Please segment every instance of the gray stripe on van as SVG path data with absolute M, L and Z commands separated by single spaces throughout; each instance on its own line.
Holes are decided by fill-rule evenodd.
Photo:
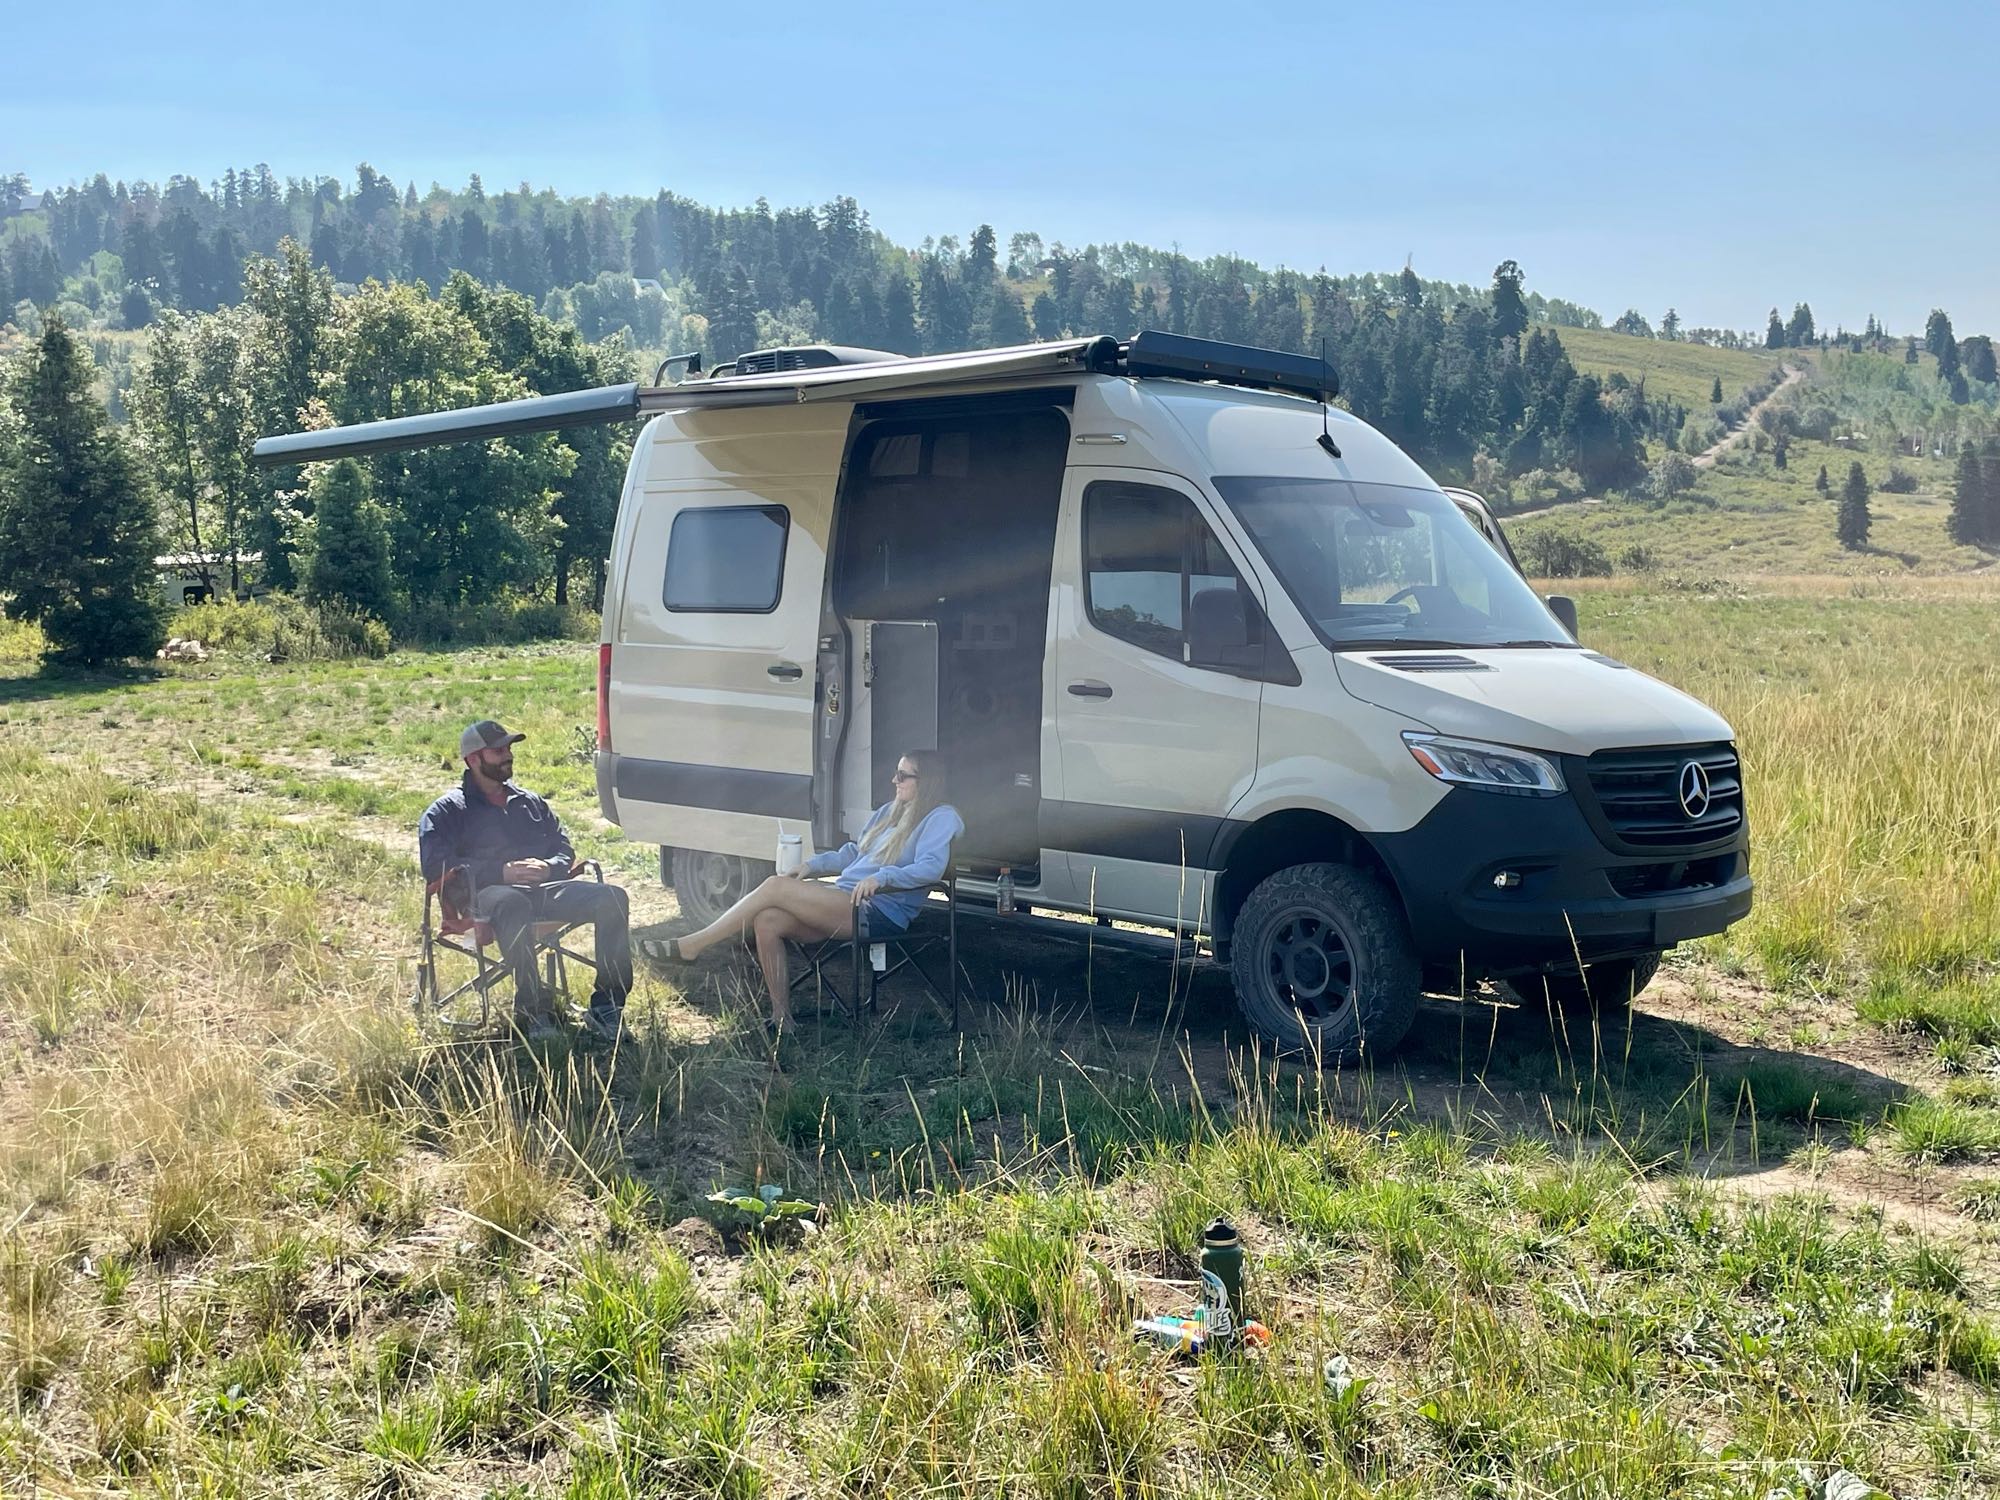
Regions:
M 1219 835 L 1237 825 L 1219 817 L 1089 803 L 1043 800 L 1040 810 L 1040 839 L 1045 848 L 1193 869 L 1220 869 Z
M 808 819 L 812 816 L 812 776 L 703 764 L 670 762 L 626 756 L 614 757 L 613 780 L 619 798 L 781 818 Z

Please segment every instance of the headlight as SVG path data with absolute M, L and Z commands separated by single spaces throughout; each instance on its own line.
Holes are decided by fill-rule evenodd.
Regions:
M 1550 759 L 1522 749 L 1407 730 L 1402 736 L 1413 757 L 1428 773 L 1443 781 L 1505 794 L 1543 797 L 1560 795 L 1566 790 L 1560 771 Z

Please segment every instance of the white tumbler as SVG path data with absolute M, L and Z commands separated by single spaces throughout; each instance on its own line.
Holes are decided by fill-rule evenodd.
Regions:
M 775 859 L 777 874 L 790 875 L 799 870 L 803 864 L 802 843 L 801 835 L 794 833 L 781 833 L 778 840 Z

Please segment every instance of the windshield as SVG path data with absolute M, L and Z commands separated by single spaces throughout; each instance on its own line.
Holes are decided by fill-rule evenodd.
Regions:
M 1531 589 L 1449 498 L 1435 490 L 1324 479 L 1255 476 L 1217 478 L 1214 485 L 1244 524 L 1286 590 L 1326 643 L 1335 649 L 1397 647 L 1568 646 L 1575 645 Z

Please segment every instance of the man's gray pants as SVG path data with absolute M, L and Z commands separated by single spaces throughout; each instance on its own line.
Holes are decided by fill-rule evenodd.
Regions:
M 514 972 L 517 1010 L 541 1010 L 548 1004 L 535 963 L 532 925 L 538 922 L 580 922 L 592 925 L 598 974 L 591 1000 L 592 1008 L 622 1008 L 633 982 L 628 896 L 624 888 L 590 879 L 568 879 L 535 886 L 491 885 L 478 890 L 473 903 L 473 917 L 492 926 L 504 961 Z

